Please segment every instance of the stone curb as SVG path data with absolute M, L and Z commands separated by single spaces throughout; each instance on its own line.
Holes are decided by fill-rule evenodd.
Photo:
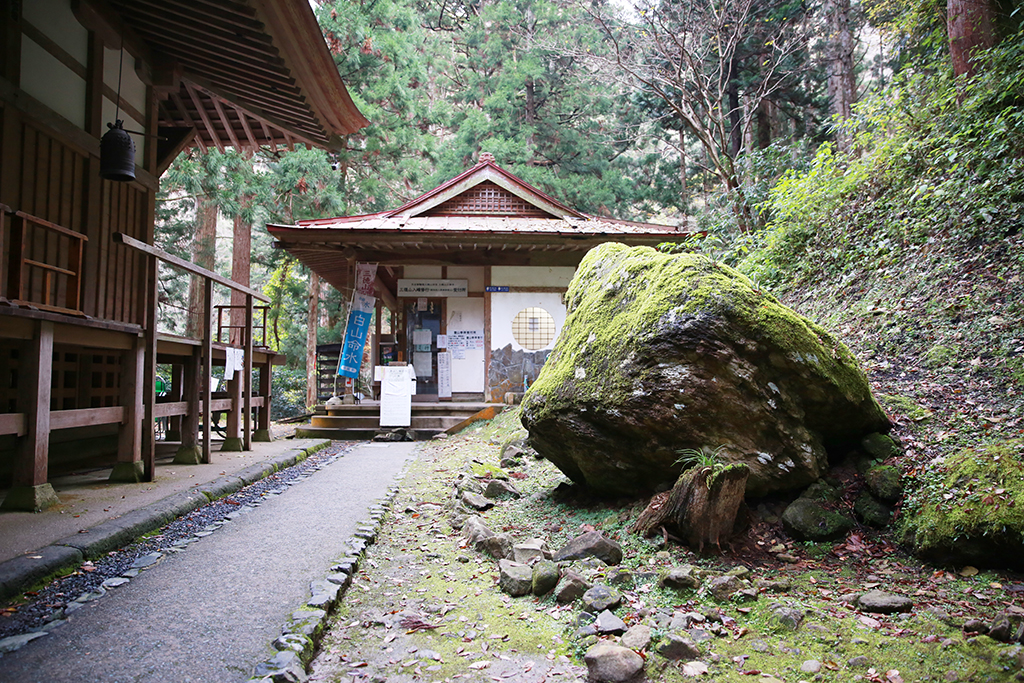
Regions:
M 228 495 L 277 471 L 291 466 L 331 444 L 331 440 L 320 440 L 305 448 L 295 448 L 265 461 L 195 488 L 172 495 L 115 519 L 104 522 L 78 534 L 61 539 L 50 545 L 0 563 L 0 601 L 16 596 L 48 576 L 78 567 L 84 560 L 97 558 L 110 551 L 123 547 L 137 538 L 217 499 Z
M 388 490 L 386 495 L 368 508 L 368 520 L 357 523 L 356 532 L 343 543 L 343 551 L 324 578 L 310 582 L 310 599 L 294 612 L 290 620 L 283 625 L 282 634 L 270 644 L 277 653 L 273 657 L 256 665 L 250 683 L 265 683 L 302 682 L 308 680 L 307 668 L 317 653 L 332 612 L 340 603 L 358 568 L 365 551 L 376 539 L 386 515 L 400 489 L 399 483 L 395 483 Z M 396 476 L 396 482 L 404 478 L 404 470 Z

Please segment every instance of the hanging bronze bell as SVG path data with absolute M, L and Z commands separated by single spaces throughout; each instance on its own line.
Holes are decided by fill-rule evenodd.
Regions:
M 135 144 L 128 132 L 123 130 L 123 120 L 117 119 L 114 124 L 107 124 L 109 129 L 101 138 L 100 153 L 100 177 L 112 181 L 127 182 L 135 180 Z

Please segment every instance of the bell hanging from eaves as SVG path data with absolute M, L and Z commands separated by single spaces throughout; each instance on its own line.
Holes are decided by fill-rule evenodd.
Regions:
M 100 176 L 105 179 L 122 182 L 127 182 L 135 180 L 135 146 L 130 134 L 122 129 L 123 121 L 118 118 L 114 124 L 107 124 L 109 129 L 101 138 L 100 151 Z

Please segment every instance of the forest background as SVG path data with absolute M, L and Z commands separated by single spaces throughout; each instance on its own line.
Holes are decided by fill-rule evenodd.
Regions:
M 191 149 L 162 177 L 156 243 L 170 252 L 246 283 L 250 278 L 270 298 L 269 342 L 289 359 L 275 374 L 273 416 L 300 414 L 315 401 L 306 389 L 315 343 L 339 342 L 351 293 L 326 287 L 285 252 L 273 249 L 263 224 L 375 212 L 395 207 L 473 166 L 483 151 L 494 154 L 498 164 L 569 205 L 595 215 L 671 224 L 706 234 L 688 246 L 736 267 L 789 304 L 849 337 L 862 319 L 880 352 L 937 358 L 946 368 L 985 369 L 998 387 L 1024 381 L 1024 338 L 1018 338 L 1024 303 L 1016 273 L 1024 271 L 1018 235 L 1024 215 L 1024 13 L 1013 0 L 690 0 L 634 3 L 562 0 L 335 0 L 313 6 L 345 84 L 371 125 L 344 139 L 340 151 L 264 149 L 248 157 L 230 149 Z M 168 273 L 161 279 L 162 330 L 184 333 L 199 302 L 187 279 Z M 956 291 L 936 291 L 947 280 Z

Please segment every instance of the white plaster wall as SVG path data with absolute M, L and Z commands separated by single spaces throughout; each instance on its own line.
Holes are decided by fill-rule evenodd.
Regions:
M 403 267 L 403 273 L 402 278 L 409 279 L 442 279 L 442 266 L 414 265 L 408 265 Z
M 464 279 L 468 281 L 468 292 L 484 292 L 485 268 L 482 266 L 449 266 L 447 269 L 447 279 Z
M 567 316 L 561 293 L 525 293 L 513 292 L 511 293 L 491 293 L 491 348 L 496 351 L 511 343 L 513 350 L 520 350 L 524 348 L 516 342 L 512 333 L 512 320 L 522 310 L 529 307 L 541 307 L 553 317 L 556 327 L 555 337 L 545 349 L 553 348 Z
M 567 287 L 571 281 L 575 271 L 574 267 L 509 266 L 493 266 L 491 273 L 491 284 L 497 286 L 561 287 Z
M 116 93 L 118 89 L 118 77 L 119 61 L 123 61 L 121 75 L 120 93 L 122 98 L 144 115 L 146 111 L 146 86 L 135 72 L 135 57 L 127 51 L 104 49 L 104 83 Z M 145 122 L 136 120 L 124 111 L 117 112 L 116 102 L 104 96 L 102 102 L 102 134 L 107 132 L 106 124 L 115 121 L 115 114 L 124 121 L 123 128 L 128 130 L 145 132 Z M 132 134 L 131 136 L 136 146 L 136 161 L 140 166 L 145 154 L 146 138 L 140 135 Z
M 480 393 L 484 391 L 485 349 L 466 351 L 464 359 L 452 359 L 452 389 L 454 393 L 467 392 Z M 480 297 L 462 298 L 447 298 L 447 315 L 446 328 L 448 332 L 455 330 L 477 330 L 484 333 L 484 299 Z
M 59 45 L 84 67 L 88 65 L 88 31 L 79 23 L 72 10 L 70 0 L 25 0 L 22 4 L 23 19 Z
M 85 129 L 86 99 L 86 81 L 50 54 L 46 50 L 26 36 L 22 36 L 21 54 L 21 89 L 79 128 Z

